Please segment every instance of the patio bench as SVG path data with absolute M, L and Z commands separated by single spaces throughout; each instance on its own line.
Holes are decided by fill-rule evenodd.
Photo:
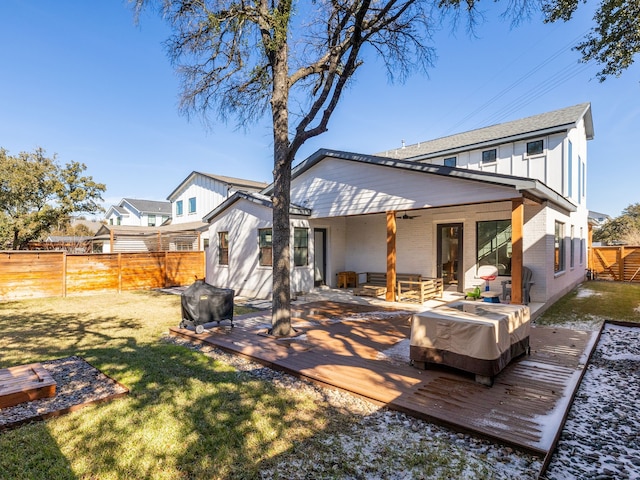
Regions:
M 423 304 L 425 300 L 433 299 L 437 297 L 442 298 L 443 294 L 443 278 L 423 278 L 420 280 L 398 280 L 397 295 L 399 301 L 416 301 Z
M 371 296 L 376 297 L 384 295 L 388 289 L 386 287 L 387 283 L 387 276 L 386 272 L 365 272 L 358 275 L 366 275 L 366 281 L 362 283 L 353 291 L 354 295 L 361 296 Z M 396 276 L 396 281 L 421 281 L 423 277 L 419 274 L 408 274 L 398 273 Z

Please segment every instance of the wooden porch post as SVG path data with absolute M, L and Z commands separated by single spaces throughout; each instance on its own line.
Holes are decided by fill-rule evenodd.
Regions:
M 512 230 L 512 246 L 511 269 L 511 304 L 522 304 L 523 300 L 522 295 L 522 280 L 523 258 L 523 235 L 524 213 L 524 201 L 522 198 L 512 199 L 512 212 L 511 216 Z
M 386 269 L 387 277 L 387 283 L 386 300 L 391 302 L 395 301 L 396 281 L 396 221 L 395 212 L 387 212 L 386 224 L 387 232 L 387 265 Z

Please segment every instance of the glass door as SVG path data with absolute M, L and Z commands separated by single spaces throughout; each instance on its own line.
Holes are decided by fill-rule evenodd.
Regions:
M 463 224 L 457 223 L 455 224 L 446 224 L 438 225 L 437 230 L 438 237 L 437 242 L 438 270 L 437 275 L 442 278 L 445 288 L 450 287 L 455 287 L 457 291 L 462 291 L 462 282 L 458 282 L 461 277 L 463 238 Z

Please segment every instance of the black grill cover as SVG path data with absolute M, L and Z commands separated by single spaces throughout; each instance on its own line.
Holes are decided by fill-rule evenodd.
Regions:
M 181 296 L 182 316 L 182 321 L 188 325 L 194 326 L 201 325 L 212 322 L 219 322 L 222 320 L 230 320 L 233 326 L 234 290 L 214 287 L 203 280 L 197 280 L 183 292 Z

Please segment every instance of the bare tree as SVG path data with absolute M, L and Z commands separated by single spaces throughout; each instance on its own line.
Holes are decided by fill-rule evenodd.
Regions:
M 234 116 L 242 126 L 258 119 L 270 111 L 273 129 L 273 304 L 272 333 L 280 337 L 291 333 L 290 314 L 290 230 L 289 219 L 291 166 L 297 152 L 306 141 L 325 132 L 330 118 L 350 80 L 365 61 L 377 55 L 385 64 L 389 78 L 403 80 L 415 70 L 424 70 L 431 65 L 433 50 L 429 44 L 431 27 L 436 23 L 432 16 L 443 11 L 466 16 L 470 28 L 476 21 L 474 14 L 479 0 L 312 0 L 295 2 L 291 0 L 131 0 L 137 13 L 149 4 L 158 6 L 165 19 L 171 24 L 174 33 L 166 43 L 170 57 L 183 79 L 180 109 L 188 115 L 197 113 L 208 119 L 212 111 L 225 121 Z M 510 0 L 506 13 L 516 21 L 541 8 L 546 12 L 547 21 L 571 18 L 580 0 Z M 617 30 L 629 25 L 627 44 L 635 47 L 623 67 L 628 66 L 637 50 L 635 27 L 639 20 L 615 14 Z M 603 43 L 593 46 L 587 42 L 581 46 L 585 61 L 604 50 L 604 61 L 611 57 L 611 51 L 601 49 L 614 37 L 606 36 Z M 620 2 L 633 5 L 638 0 L 602 0 L 603 9 Z M 595 20 L 602 23 L 610 19 L 612 15 L 603 14 Z
M 162 14 L 171 23 L 174 33 L 167 43 L 168 53 L 183 78 L 180 109 L 187 114 L 198 113 L 207 118 L 214 111 L 222 121 L 234 116 L 242 126 L 259 118 L 270 110 L 273 127 L 273 312 L 271 334 L 278 336 L 290 335 L 290 225 L 289 221 L 291 166 L 296 154 L 304 142 L 327 131 L 328 122 L 351 78 L 362 65 L 368 53 L 377 54 L 385 63 L 390 78 L 403 80 L 413 69 L 424 70 L 431 65 L 432 49 L 428 45 L 431 22 L 429 12 L 430 2 L 411 0 L 360 1 L 350 0 L 318 0 L 306 2 L 287 0 L 166 0 L 161 3 Z M 134 0 L 138 12 L 153 0 Z

